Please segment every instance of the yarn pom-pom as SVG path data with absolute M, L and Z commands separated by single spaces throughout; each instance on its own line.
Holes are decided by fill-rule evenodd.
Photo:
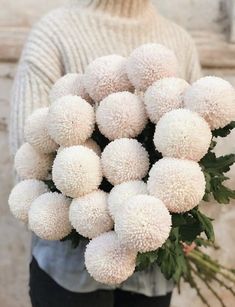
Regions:
M 46 108 L 41 108 L 36 110 L 27 118 L 25 126 L 25 137 L 26 141 L 32 145 L 35 149 L 43 153 L 50 153 L 55 152 L 58 147 L 58 146 L 50 136 L 47 129 L 47 122 L 48 112 L 49 108 L 45 107 Z
M 128 91 L 132 90 L 132 86 L 127 76 L 126 71 L 126 58 L 119 55 L 108 55 L 96 59 L 88 65 L 85 71 L 84 80 L 84 84 L 86 89 L 91 97 L 95 102 L 99 102 L 112 93 L 117 92 L 124 91 Z
M 136 255 L 135 251 L 128 250 L 122 246 L 119 241 L 115 232 L 111 231 L 103 234 L 91 240 L 86 249 L 85 254 L 85 263 L 87 270 L 92 277 L 97 281 L 104 284 L 113 285 L 119 284 L 126 280 L 133 274 L 135 269 Z
M 100 159 L 94 152 L 93 150 L 89 149 L 84 146 L 71 146 L 64 149 L 58 153 L 54 161 L 52 172 L 52 177 L 55 184 L 58 189 L 64 194 L 73 198 L 76 198 L 82 196 L 95 190 L 98 188 L 102 180 L 102 175 Z
M 92 99 L 91 98 L 86 91 L 84 85 L 83 79 L 84 75 L 82 74 L 70 73 L 65 75 L 56 81 L 56 82 L 53 86 L 50 92 L 50 99 L 52 103 L 61 98 L 64 96 L 70 95 L 74 95 L 79 96 L 87 101 L 87 102 L 92 103 Z
M 146 44 L 137 48 L 131 53 L 129 58 L 127 61 L 127 73 L 129 78 L 131 82 L 137 90 L 144 91 L 156 81 L 164 78 L 177 76 L 178 72 L 178 64 L 177 59 L 174 52 L 162 45 L 158 44 Z
M 116 215 L 115 222 L 115 230 L 122 245 L 129 249 L 138 251 L 139 252 L 147 252 L 155 250 L 162 246 L 169 236 L 171 228 L 171 215 L 162 201 L 152 196 L 146 195 L 137 195 L 128 199 L 125 203 L 122 210 Z
M 107 204 L 107 194 L 101 190 L 97 190 L 80 198 L 73 199 L 70 208 L 70 213 L 69 215 L 71 224 L 75 228 L 77 232 L 83 236 L 91 239 L 98 236 L 103 233 L 109 231 L 113 228 L 113 221 L 110 216 L 108 211 Z
M 156 127 L 154 138 L 154 143 L 158 151 L 162 153 L 163 156 L 199 161 L 207 152 L 211 143 L 212 135 L 210 128 L 207 122 L 200 116 L 196 113 L 186 109 L 176 109 L 178 110 L 173 110 L 165 114 L 159 121 Z
M 28 220 L 28 212 L 31 205 L 34 200 L 42 194 L 47 192 L 49 190 L 48 189 L 45 183 L 41 181 L 33 179 L 28 179 L 30 180 L 25 180 L 18 183 L 12 190 L 9 197 L 8 201 L 10 209 L 13 215 L 18 219 L 26 224 L 27 224 Z
M 81 97 L 68 95 L 63 97 L 52 104 L 49 110 L 48 119 L 48 130 L 50 135 L 56 143 L 62 146 L 70 146 L 83 144 L 91 135 L 94 129 L 95 119 L 95 115 L 93 107 Z
M 124 182 L 114 187 L 113 188 L 109 194 L 108 199 L 108 208 L 110 213 L 114 220 L 117 213 L 122 210 L 122 208 L 126 200 L 127 200 L 133 196 L 141 194 L 147 194 L 147 185 L 143 181 L 135 180 L 137 181 L 132 181 Z
M 144 105 L 141 99 L 137 96 L 129 92 L 118 92 L 110 95 L 101 101 L 96 113 L 96 120 L 100 131 L 104 135 L 110 140 L 127 137 L 136 137 L 144 128 L 147 122 L 147 117 L 145 111 Z
M 29 229 L 33 231 L 37 236 L 45 240 L 60 240 L 67 236 L 71 231 L 72 227 L 69 221 L 69 210 L 70 200 L 61 194 L 57 193 L 48 192 L 48 193 L 43 194 L 34 200 L 29 210 Z
M 174 109 L 183 108 L 183 95 L 185 91 L 190 85 L 183 79 L 177 78 L 171 77 L 173 78 L 166 78 L 156 81 L 153 85 L 149 87 L 145 93 L 144 98 L 145 105 L 146 107 L 147 113 L 151 121 L 156 124 L 163 115 L 168 112 Z
M 174 158 L 163 158 L 155 163 L 150 171 L 147 186 L 150 195 L 154 196 L 162 200 L 170 212 L 178 213 L 182 213 L 190 210 L 197 206 L 204 196 L 206 183 L 204 175 L 198 163 L 188 160 L 182 160 Z
M 193 84 L 185 93 L 184 98 L 185 107 L 198 113 L 207 121 L 210 126 L 212 130 L 222 128 L 231 122 L 235 120 L 235 90 L 229 82 L 220 78 L 216 77 L 209 76 L 200 79 Z
M 43 180 L 47 178 L 50 169 L 51 169 L 54 157 L 54 155 L 52 154 L 44 154 L 37 151 L 28 143 L 24 143 L 18 150 L 16 153 L 14 162 L 14 166 L 16 170 L 17 173 L 21 179 L 34 179 Z
M 106 146 L 101 156 L 101 160 L 103 172 L 104 175 L 111 184 L 116 185 L 121 183 L 125 181 L 135 180 L 139 180 L 143 178 L 147 174 L 149 167 L 149 160 L 147 151 L 144 148 L 137 140 L 133 139 L 122 138 L 117 140 L 113 141 Z

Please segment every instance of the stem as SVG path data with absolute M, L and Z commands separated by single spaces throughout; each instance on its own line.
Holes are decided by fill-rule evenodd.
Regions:
M 206 261 L 207 261 L 213 265 L 217 266 L 220 269 L 222 269 L 226 271 L 230 274 L 235 277 L 235 273 L 232 269 L 225 266 L 221 264 L 216 261 L 214 261 L 211 257 L 197 249 L 193 250 L 195 251 L 191 251 L 201 257 Z
M 204 259 L 200 256 L 198 255 L 193 251 L 188 255 L 189 259 L 191 259 L 194 263 L 195 261 L 197 262 L 204 266 L 212 271 L 212 272 L 217 273 L 223 276 L 227 279 L 235 284 L 235 276 L 232 276 L 220 270 L 220 268 L 218 268 L 218 264 L 214 264 L 210 262 L 209 261 Z
M 195 270 L 191 265 L 190 267 L 191 269 L 198 278 L 202 280 L 201 281 L 205 283 L 208 288 L 211 292 L 217 299 L 220 303 L 222 307 L 226 307 L 226 306 L 223 302 L 221 298 L 212 287 L 205 278 L 202 277 L 199 272 Z
M 189 263 L 188 264 L 188 272 L 187 277 L 188 278 L 184 277 L 184 280 L 190 284 L 190 286 L 196 290 L 197 294 L 201 300 L 207 307 L 211 307 L 207 301 L 206 300 L 206 299 L 202 294 L 200 289 L 194 279 L 191 273 L 190 268 L 191 267 Z
M 233 296 L 235 296 L 235 292 L 232 288 L 227 285 L 221 280 L 219 279 L 215 276 L 214 275 L 214 280 L 219 284 L 225 288 L 233 294 Z

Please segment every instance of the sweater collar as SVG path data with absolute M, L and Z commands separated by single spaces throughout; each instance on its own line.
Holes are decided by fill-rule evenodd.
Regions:
M 86 6 L 89 10 L 95 11 L 98 13 L 105 14 L 110 16 L 131 19 L 137 19 L 148 16 L 148 15 L 152 15 L 154 11 L 154 8 L 150 0 L 89 0 Z

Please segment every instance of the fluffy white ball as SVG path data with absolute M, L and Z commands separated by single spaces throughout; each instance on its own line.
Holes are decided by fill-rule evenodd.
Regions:
M 138 181 L 132 181 L 124 182 L 120 184 L 115 186 L 110 192 L 108 198 L 108 208 L 110 213 L 114 220 L 117 213 L 122 210 L 122 208 L 126 200 L 127 200 L 133 196 L 140 194 L 147 194 L 147 184 L 142 181 L 136 180 Z
M 48 192 L 48 193 L 43 194 L 34 200 L 29 210 L 29 229 L 33 231 L 37 236 L 45 240 L 60 240 L 66 236 L 72 231 L 72 227 L 69 221 L 69 210 L 70 200 L 61 194 L 57 193 Z
M 228 124 L 235 119 L 235 91 L 231 84 L 225 80 L 217 77 L 208 76 L 200 79 L 193 84 L 185 93 L 184 98 L 185 107 L 197 112 L 208 122 L 212 130 L 222 128 Z
M 149 167 L 149 160 L 147 151 L 142 146 L 137 140 L 124 138 L 110 142 L 105 148 L 101 156 L 101 160 L 103 172 L 104 175 L 111 184 L 116 185 L 121 183 L 125 181 L 135 180 L 139 180 L 143 178 L 147 174 Z
M 84 80 L 84 84 L 87 91 L 94 101 L 99 102 L 103 99 L 110 94 L 115 92 L 126 91 L 132 90 L 132 86 L 127 76 L 126 71 L 126 58 L 119 55 L 108 55 L 96 59 L 88 65 L 85 71 Z
M 92 103 L 92 99 L 91 98 L 86 91 L 83 82 L 83 74 L 70 73 L 65 75 L 56 81 L 56 82 L 53 86 L 50 92 L 50 98 L 51 102 L 53 102 L 64 96 L 70 95 L 74 95 L 79 96 L 84 99 L 90 103 Z
M 45 154 L 38 152 L 28 143 L 24 143 L 18 150 L 16 153 L 14 162 L 14 166 L 18 175 L 19 175 L 21 179 L 32 179 L 45 180 L 48 175 L 49 170 L 51 170 L 52 165 L 54 157 L 54 155 L 50 154 Z
M 58 146 L 55 142 L 50 136 L 48 132 L 47 126 L 47 122 L 48 112 L 49 108 L 44 107 L 46 108 L 40 108 L 35 111 L 28 117 L 25 125 L 25 129 L 24 134 L 26 141 L 32 145 L 35 149 L 43 153 L 50 153 L 55 152 L 58 147 Z
M 129 92 L 119 92 L 111 94 L 103 100 L 101 102 L 97 110 L 96 115 L 96 120 L 100 131 L 104 135 L 110 140 L 126 137 L 135 137 L 141 133 L 145 126 L 147 122 L 147 118 L 144 105 L 142 100 L 137 96 Z
M 102 175 L 100 159 L 94 152 L 94 151 L 83 146 L 73 146 L 64 149 L 58 153 L 54 161 L 52 172 L 52 177 L 55 184 L 58 189 L 64 194 L 71 197 L 76 198 L 84 195 L 93 191 L 97 189 L 100 184 L 102 180 Z
M 93 131 L 95 122 L 95 113 L 93 107 L 83 99 L 77 96 L 73 96 L 65 96 L 56 101 L 49 109 L 48 120 L 48 130 L 51 137 L 59 144 L 63 146 L 67 146 L 78 145 L 84 143 L 91 135 Z
M 73 199 L 70 208 L 69 216 L 71 224 L 75 228 L 77 232 L 83 236 L 91 239 L 98 236 L 103 233 L 109 231 L 113 228 L 113 221 L 110 216 L 108 211 L 107 204 L 107 193 L 100 190 L 98 190 L 79 198 Z
M 146 44 L 137 48 L 131 53 L 129 58 L 127 61 L 127 73 L 129 78 L 131 82 L 137 90 L 144 91 L 156 81 L 163 78 L 176 76 L 178 73 L 178 64 L 177 59 L 174 53 L 169 49 L 162 45 L 158 44 Z
M 156 81 L 153 85 L 149 87 L 145 93 L 144 98 L 145 105 L 146 107 L 147 113 L 151 121 L 156 124 L 163 115 L 168 112 L 174 109 L 182 108 L 184 104 L 183 103 L 183 95 L 185 91 L 190 85 L 183 79 L 177 78 L 171 77 L 173 78 L 166 78 Z
M 101 156 L 101 149 L 100 147 L 94 140 L 90 138 L 91 139 L 89 139 L 82 145 L 88 148 L 93 150 L 98 156 Z
M 147 185 L 149 193 L 154 196 L 162 200 L 164 204 L 165 204 L 169 211 L 177 213 L 182 213 L 190 210 L 197 206 L 204 196 L 206 183 L 204 175 L 198 163 L 188 160 L 182 160 L 174 158 L 163 158 L 154 164 L 154 165 L 150 171 Z
M 116 215 L 115 224 L 115 230 L 122 245 L 132 250 L 135 250 L 141 252 L 149 252 L 157 249 L 163 245 L 169 236 L 171 228 L 171 215 L 162 201 L 152 196 L 146 195 L 137 195 L 128 199 L 125 203 L 122 210 Z
M 86 147 L 90 149 L 91 149 L 99 156 L 101 156 L 101 149 L 99 145 L 92 139 L 91 138 L 89 139 L 83 144 L 81 145 Z M 60 146 L 57 151 L 57 154 L 62 151 L 62 150 L 66 148 L 67 147 L 61 146 Z
M 28 212 L 31 205 L 34 200 L 42 194 L 47 192 L 49 190 L 48 189 L 45 183 L 41 181 L 33 179 L 28 179 L 30 180 L 26 180 L 22 181 L 15 186 L 12 190 L 9 197 L 8 201 L 10 209 L 10 210 L 15 217 L 26 224 L 27 224 L 28 220 Z
M 160 152 L 165 156 L 191 160 L 198 161 L 206 154 L 209 148 L 212 138 L 212 134 L 209 126 L 207 122 L 200 116 L 196 113 L 186 109 L 176 109 L 178 110 L 173 110 L 163 115 L 156 126 L 154 137 L 154 142 L 156 149 Z
M 92 277 L 97 281 L 101 283 L 106 284 L 113 285 L 121 283 L 131 276 L 134 272 L 135 268 L 136 256 L 136 252 L 128 250 L 121 246 L 119 241 L 115 232 L 111 231 L 103 234 L 90 241 L 90 242 L 87 246 L 85 253 L 85 263 L 87 270 Z

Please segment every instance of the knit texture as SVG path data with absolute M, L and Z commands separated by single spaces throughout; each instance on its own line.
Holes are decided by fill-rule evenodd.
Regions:
M 127 57 L 133 49 L 142 44 L 152 42 L 161 43 L 174 51 L 180 63 L 180 76 L 191 82 L 199 77 L 199 68 L 197 54 L 194 44 L 190 36 L 181 28 L 158 14 L 149 0 L 92 0 L 89 4 L 83 6 L 76 4 L 54 10 L 42 19 L 33 29 L 24 48 L 15 80 L 11 106 L 10 138 L 11 150 L 13 155 L 23 141 L 23 130 L 25 121 L 28 115 L 38 108 L 48 106 L 49 102 L 48 94 L 55 81 L 66 73 L 73 73 L 82 72 L 91 61 L 100 56 L 111 54 L 119 54 Z
M 74 4 L 53 11 L 43 18 L 32 30 L 22 54 L 14 84 L 11 105 L 10 138 L 10 148 L 13 155 L 24 141 L 23 135 L 25 119 L 36 109 L 49 105 L 49 92 L 53 84 L 63 75 L 69 73 L 82 73 L 88 64 L 98 57 L 111 54 L 119 54 L 127 57 L 133 49 L 144 43 L 160 43 L 173 50 L 178 58 L 180 66 L 180 72 L 179 76 L 191 83 L 200 76 L 200 68 L 195 46 L 190 36 L 181 28 L 158 14 L 149 0 L 90 0 L 88 4 L 80 5 L 81 1 L 76 0 Z M 95 282 L 86 271 L 84 265 L 84 244 L 75 250 L 71 249 L 69 242 L 52 242 L 44 241 L 34 237 L 33 246 L 33 254 L 41 267 L 63 287 L 72 291 L 83 292 L 89 292 L 98 289 L 110 289 L 110 287 Z M 130 279 L 120 286 L 122 289 L 141 293 L 150 296 L 163 295 L 172 290 L 172 283 L 167 283 L 157 266 L 147 272 L 137 272 Z

